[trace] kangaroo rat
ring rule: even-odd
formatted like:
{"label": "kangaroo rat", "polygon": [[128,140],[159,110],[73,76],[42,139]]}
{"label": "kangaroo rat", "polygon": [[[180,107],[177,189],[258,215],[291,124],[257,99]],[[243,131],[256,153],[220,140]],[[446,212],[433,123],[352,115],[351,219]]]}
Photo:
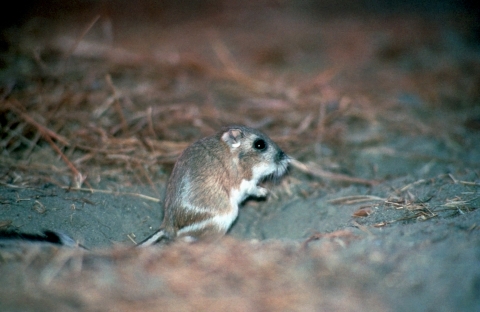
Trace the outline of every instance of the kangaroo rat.
{"label": "kangaroo rat", "polygon": [[182,239],[188,241],[213,241],[223,236],[227,231],[238,215],[239,204],[249,196],[264,197],[269,191],[257,185],[261,180],[268,176],[278,177],[284,174],[290,159],[268,136],[257,130],[243,126],[229,126],[214,135],[198,140],[187,148],[180,156],[176,162],[168,183],[164,203],[164,217],[163,222],[159,230],[137,245],[148,246],[164,240]]}

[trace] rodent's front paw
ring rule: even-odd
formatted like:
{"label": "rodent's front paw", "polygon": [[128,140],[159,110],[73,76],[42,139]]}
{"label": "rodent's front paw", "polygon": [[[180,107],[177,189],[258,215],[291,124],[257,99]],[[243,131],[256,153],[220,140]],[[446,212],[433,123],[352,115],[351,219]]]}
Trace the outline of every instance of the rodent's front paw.
{"label": "rodent's front paw", "polygon": [[254,195],[258,197],[266,197],[268,193],[268,190],[265,188],[261,187],[257,187],[256,189],[256,193]]}

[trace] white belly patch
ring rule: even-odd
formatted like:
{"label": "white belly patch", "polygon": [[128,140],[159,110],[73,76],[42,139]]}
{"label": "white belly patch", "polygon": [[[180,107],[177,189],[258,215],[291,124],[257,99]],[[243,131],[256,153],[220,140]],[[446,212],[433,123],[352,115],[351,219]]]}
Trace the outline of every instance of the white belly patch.
{"label": "white belly patch", "polygon": [[230,208],[227,213],[220,214],[209,219],[196,223],[192,224],[181,229],[177,233],[177,235],[182,235],[186,234],[203,229],[210,226],[215,226],[220,230],[218,231],[226,232],[230,227],[233,222],[234,222],[238,215],[239,204],[244,200],[250,195],[258,194],[258,188],[256,184],[257,182],[253,180],[248,181],[243,179],[238,189],[233,188],[230,193]]}

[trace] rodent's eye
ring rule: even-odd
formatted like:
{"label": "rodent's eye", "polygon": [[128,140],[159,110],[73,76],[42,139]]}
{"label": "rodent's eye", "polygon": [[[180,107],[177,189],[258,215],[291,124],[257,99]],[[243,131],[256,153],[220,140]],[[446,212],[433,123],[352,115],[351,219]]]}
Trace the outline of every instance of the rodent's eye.
{"label": "rodent's eye", "polygon": [[267,147],[267,144],[265,140],[258,138],[260,139],[256,139],[253,144],[253,148],[260,151],[264,151]]}

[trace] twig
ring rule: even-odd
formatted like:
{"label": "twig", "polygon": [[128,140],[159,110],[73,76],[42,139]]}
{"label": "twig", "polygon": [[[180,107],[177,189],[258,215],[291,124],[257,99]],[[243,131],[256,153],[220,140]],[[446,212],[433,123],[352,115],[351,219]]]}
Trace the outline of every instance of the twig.
{"label": "twig", "polygon": [[[23,112],[24,108],[17,100],[13,99],[13,103],[11,102],[6,102],[7,107],[11,110],[18,115],[28,123],[35,127],[44,137],[47,136],[56,140],[62,143],[63,145],[68,146],[70,145],[67,139],[42,125],[36,121],[31,117],[27,114]],[[18,108],[19,105],[22,109]]]}
{"label": "twig", "polygon": [[148,173],[142,164],[138,164],[137,167],[138,167],[145,178],[154,192],[159,196],[159,193],[154,183],[150,177]]}
{"label": "twig", "polygon": [[480,186],[480,183],[479,183],[468,181],[457,180],[453,175],[449,173],[448,175],[452,180],[455,184],[459,184],[458,183],[465,185],[472,186]]}
{"label": "twig", "polygon": [[60,149],[53,141],[50,136],[44,136],[44,138],[51,146],[60,156],[64,162],[65,162],[72,172],[74,176],[73,179],[74,182],[76,187],[80,187],[83,183],[85,181],[86,177],[79,172],[74,165],[65,155]]}
{"label": "twig", "polygon": [[84,188],[76,187],[72,188],[72,187],[63,186],[60,188],[65,189],[71,191],[77,191],[93,193],[115,194],[132,196],[137,197],[151,201],[155,202],[159,202],[161,201],[157,198],[137,193],[125,192],[121,192],[106,190],[97,189],[89,188]]}
{"label": "twig", "polygon": [[347,205],[354,204],[362,202],[375,201],[385,201],[388,199],[370,195],[353,195],[351,196],[346,196],[329,200],[326,202],[333,204],[343,204]]}
{"label": "twig", "polygon": [[132,238],[130,234],[127,234],[127,236],[136,246],[137,244],[137,242],[133,239],[135,238]]}
{"label": "twig", "polygon": [[250,88],[256,92],[265,93],[269,91],[269,88],[267,83],[253,79],[240,70],[233,60],[230,52],[226,46],[219,40],[216,40],[212,45],[215,53],[222,64],[225,68],[226,72],[230,78],[241,84]]}
{"label": "twig", "polygon": [[413,186],[427,182],[428,181],[424,179],[420,179],[405,186],[400,189],[399,192],[403,192],[407,190]]}
{"label": "twig", "polygon": [[120,118],[122,130],[124,134],[127,134],[128,130],[128,124],[123,113],[122,108],[119,101],[119,95],[117,90],[113,84],[110,74],[107,74],[106,77],[107,84],[108,84],[113,94],[114,102],[115,109]]}
{"label": "twig", "polygon": [[152,138],[158,138],[158,137],[153,126],[153,119],[152,114],[153,110],[151,106],[150,105],[147,109],[147,113],[146,116],[148,128],[149,131],[152,136]]}
{"label": "twig", "polygon": [[351,183],[364,184],[372,186],[378,184],[380,181],[362,179],[360,178],[351,177],[346,175],[341,174],[337,174],[325,171],[311,164],[307,165],[297,160],[292,158],[290,163],[296,168],[303,172],[319,177],[337,181],[347,182]]}
{"label": "twig", "polygon": [[362,231],[372,236],[373,236],[373,234],[366,226],[362,225],[355,221],[352,221],[353,225],[360,229]]}
{"label": "twig", "polygon": [[69,58],[78,46],[81,41],[84,37],[90,30],[98,20],[100,18],[100,14],[94,17],[94,19],[87,26],[81,34],[75,41],[73,45],[71,47],[65,54],[64,59],[65,59],[62,70],[62,74],[64,72],[67,66]]}

